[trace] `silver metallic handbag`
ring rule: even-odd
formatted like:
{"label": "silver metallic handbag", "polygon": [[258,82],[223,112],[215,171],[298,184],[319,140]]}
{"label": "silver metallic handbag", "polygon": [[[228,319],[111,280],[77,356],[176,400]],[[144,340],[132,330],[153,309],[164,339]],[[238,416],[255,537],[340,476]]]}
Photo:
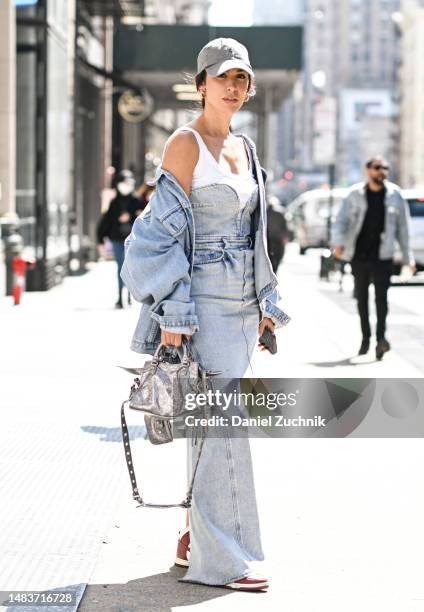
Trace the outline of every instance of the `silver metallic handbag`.
{"label": "silver metallic handbag", "polygon": [[145,413],[144,419],[149,440],[154,444],[163,444],[173,441],[172,420],[206,410],[199,408],[192,410],[185,408],[184,401],[187,393],[195,394],[208,392],[210,377],[222,373],[205,371],[198,362],[194,360],[186,340],[183,340],[181,350],[176,349],[180,360],[176,363],[174,359],[165,356],[166,345],[160,344],[151,360],[147,361],[142,368],[128,370],[139,375],[134,379],[129,398],[122,403],[121,410],[121,424],[126,462],[128,467],[133,493],[133,498],[142,506],[161,508],[178,507],[191,507],[193,485],[205,438],[203,427],[199,452],[189,488],[185,500],[178,504],[152,504],[144,502],[138,490],[131,453],[129,435],[124,412],[125,406]]}

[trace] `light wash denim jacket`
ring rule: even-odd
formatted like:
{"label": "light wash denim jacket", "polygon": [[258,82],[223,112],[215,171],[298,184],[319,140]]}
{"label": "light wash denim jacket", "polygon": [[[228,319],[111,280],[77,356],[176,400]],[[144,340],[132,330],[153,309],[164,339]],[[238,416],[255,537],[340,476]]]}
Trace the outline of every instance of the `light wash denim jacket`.
{"label": "light wash denim jacket", "polygon": [[[395,253],[396,241],[399,245],[402,253],[403,264],[414,264],[414,257],[410,247],[409,232],[410,216],[408,206],[402,196],[398,186],[388,181],[384,181],[386,189],[385,202],[385,228],[380,237],[379,259],[392,259]],[[352,186],[348,195],[343,202],[332,228],[331,239],[331,247],[344,246],[342,259],[349,262],[353,257],[357,239],[362,227],[367,208],[366,191],[367,183],[362,182]]]}
{"label": "light wash denim jacket", "polygon": [[[195,226],[190,200],[173,174],[158,165],[154,182],[156,189],[147,207],[134,223],[131,233],[125,241],[125,258],[121,273],[123,281],[134,298],[143,304],[130,348],[139,353],[153,353],[160,342],[160,329],[190,335],[200,329],[194,302],[190,297],[191,277],[193,269],[195,234]],[[272,318],[276,328],[284,326],[291,318],[281,309],[277,278],[272,269],[266,246],[266,211],[265,188],[266,173],[260,166],[254,143],[247,136],[243,135],[253,154],[255,176],[259,184],[260,203],[253,216],[254,242],[254,267],[256,292],[262,316]]]}

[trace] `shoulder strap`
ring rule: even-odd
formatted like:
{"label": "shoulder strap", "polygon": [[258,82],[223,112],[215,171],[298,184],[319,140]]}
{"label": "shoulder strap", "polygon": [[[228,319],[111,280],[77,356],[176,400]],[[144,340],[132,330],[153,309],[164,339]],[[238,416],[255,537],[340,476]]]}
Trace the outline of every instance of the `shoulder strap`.
{"label": "shoulder strap", "polygon": [[241,136],[245,141],[248,145],[249,149],[255,157],[256,153],[256,146],[254,142],[250,137],[243,133],[238,133],[240,134],[234,134],[237,136]]}
{"label": "shoulder strap", "polygon": [[206,145],[198,131],[194,129],[189,126],[183,126],[177,131],[189,131],[193,133],[197,141],[200,150],[201,149],[205,148],[207,149]]}
{"label": "shoulder strap", "polygon": [[[170,508],[177,507],[190,508],[192,504],[192,497],[195,478],[206,437],[206,433],[202,427],[201,438],[199,451],[186,497],[182,502],[175,504],[157,504],[147,503],[144,501],[138,488],[132,458],[129,433],[125,417],[125,407],[128,402],[128,399],[121,404],[121,420],[122,438],[124,446],[124,450],[133,493],[133,499],[140,504],[136,507]],[[195,444],[197,444],[197,436],[196,438]]]}
{"label": "shoulder strap", "polygon": [[249,141],[248,137],[247,137],[243,134],[239,134],[236,136],[240,136],[243,140],[248,155],[249,161],[249,169],[253,174],[254,166],[254,161],[252,149],[251,144]]}

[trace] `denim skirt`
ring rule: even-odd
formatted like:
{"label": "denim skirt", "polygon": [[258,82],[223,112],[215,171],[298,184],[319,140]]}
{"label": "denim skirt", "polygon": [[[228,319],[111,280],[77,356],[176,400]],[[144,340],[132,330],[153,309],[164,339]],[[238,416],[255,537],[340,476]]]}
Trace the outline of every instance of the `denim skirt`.
{"label": "denim skirt", "polygon": [[[193,489],[193,505],[189,511],[191,547],[188,572],[180,581],[216,585],[222,585],[245,576],[255,568],[254,563],[264,559],[261,540],[249,440],[247,436],[234,435],[234,429],[224,427],[221,437],[206,437]],[[239,236],[228,236],[219,240],[206,239],[196,243],[191,289],[191,295],[196,305],[196,313],[199,319],[199,331],[192,336],[193,351],[205,369],[223,372],[211,385],[215,391],[222,383],[220,379],[237,379],[249,374],[251,358],[257,342],[260,313],[254,282],[253,251],[250,238]],[[199,441],[195,445],[192,438],[187,438],[189,480],[199,449]]]}

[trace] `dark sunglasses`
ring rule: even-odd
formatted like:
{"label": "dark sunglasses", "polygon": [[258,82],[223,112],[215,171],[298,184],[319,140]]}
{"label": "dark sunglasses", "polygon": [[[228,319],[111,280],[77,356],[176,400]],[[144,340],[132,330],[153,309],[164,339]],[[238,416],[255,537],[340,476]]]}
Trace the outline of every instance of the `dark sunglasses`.
{"label": "dark sunglasses", "polygon": [[374,165],[370,167],[375,170],[383,170],[387,171],[389,170],[389,166],[383,165]]}

